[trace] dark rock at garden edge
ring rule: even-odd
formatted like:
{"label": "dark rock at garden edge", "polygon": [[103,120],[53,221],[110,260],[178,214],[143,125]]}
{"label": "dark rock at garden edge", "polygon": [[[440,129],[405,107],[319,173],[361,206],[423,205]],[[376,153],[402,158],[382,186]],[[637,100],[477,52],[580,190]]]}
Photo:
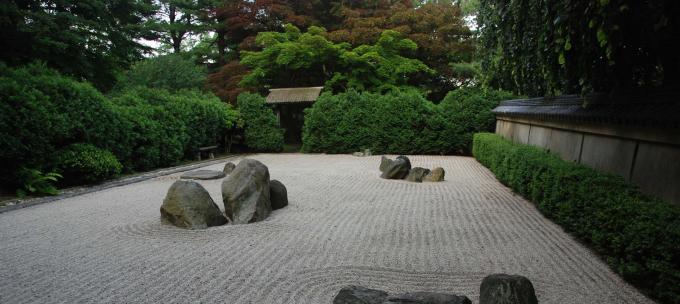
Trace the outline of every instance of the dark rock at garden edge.
{"label": "dark rock at garden edge", "polygon": [[226,215],[231,219],[234,224],[244,224],[263,220],[268,217],[271,211],[270,190],[270,184],[268,168],[259,161],[250,159],[243,159],[222,182],[222,193],[225,210]]}
{"label": "dark rock at garden edge", "polygon": [[287,190],[285,186],[280,181],[276,180],[270,180],[270,198],[272,210],[280,209],[287,206],[288,204]]}
{"label": "dark rock at garden edge", "polygon": [[381,159],[380,167],[379,168],[381,172],[384,172],[390,164],[391,164],[392,160],[384,156],[382,156]]}
{"label": "dark rock at garden edge", "polygon": [[208,180],[222,178],[226,176],[224,172],[220,171],[212,170],[195,170],[197,171],[192,171],[184,173],[179,177],[182,179]]}
{"label": "dark rock at garden edge", "polygon": [[231,162],[227,162],[224,167],[223,169],[223,173],[225,174],[229,174],[233,171],[236,166],[235,164]]}
{"label": "dark rock at garden edge", "polygon": [[538,303],[532,283],[525,277],[517,275],[497,274],[492,274],[483,279],[480,289],[480,299],[479,304],[536,304]]}
{"label": "dark rock at garden edge", "polygon": [[411,168],[410,162],[408,158],[404,156],[398,156],[395,160],[390,162],[390,163],[385,169],[380,177],[387,179],[402,179],[407,176]]}
{"label": "dark rock at garden edge", "polygon": [[340,291],[335,297],[332,304],[383,304],[385,301],[388,295],[385,291],[370,289],[359,286],[348,286],[341,289]]}
{"label": "dark rock at garden edge", "polygon": [[424,178],[423,176],[423,181],[428,182],[437,182],[444,181],[445,173],[444,169],[440,167],[439,167],[432,169]]}
{"label": "dark rock at garden edge", "polygon": [[201,185],[194,181],[184,180],[177,180],[169,189],[160,209],[161,215],[161,219],[178,227],[194,229],[204,229],[211,226],[219,226],[228,222],[208,193]]}
{"label": "dark rock at garden edge", "polygon": [[387,303],[393,303],[395,304],[400,303],[423,304],[472,304],[471,300],[465,296],[460,296],[453,294],[436,293],[424,292],[415,292],[413,293],[407,293],[397,296],[393,297],[389,297]]}
{"label": "dark rock at garden edge", "polygon": [[430,171],[430,170],[425,168],[419,167],[415,167],[410,170],[408,175],[406,176],[405,180],[413,182],[418,182],[418,183],[422,182],[424,177],[431,172]]}

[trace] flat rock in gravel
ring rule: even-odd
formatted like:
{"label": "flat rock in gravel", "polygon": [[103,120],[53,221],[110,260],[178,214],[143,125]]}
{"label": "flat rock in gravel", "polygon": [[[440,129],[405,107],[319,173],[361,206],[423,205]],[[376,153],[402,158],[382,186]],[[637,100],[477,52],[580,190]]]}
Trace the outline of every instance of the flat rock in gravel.
{"label": "flat rock in gravel", "polygon": [[407,293],[393,297],[389,297],[385,304],[409,303],[412,304],[472,304],[471,300],[465,296],[461,296],[453,294],[436,293],[424,292],[416,292],[412,293]]}
{"label": "flat rock in gravel", "polygon": [[181,179],[186,179],[205,180],[218,179],[222,178],[226,176],[224,172],[220,171],[212,170],[196,170],[194,171],[190,171],[185,173],[180,176]]}
{"label": "flat rock in gravel", "polygon": [[231,162],[227,162],[224,167],[223,169],[223,173],[228,174],[229,174],[233,171],[236,166],[235,164]]}
{"label": "flat rock in gravel", "polygon": [[380,177],[387,179],[402,179],[407,176],[411,168],[411,164],[409,159],[405,156],[398,156],[395,160],[390,162],[387,166],[383,172]]}
{"label": "flat rock in gravel", "polygon": [[270,179],[268,168],[259,161],[251,159],[243,159],[223,181],[221,186],[224,206],[226,215],[231,219],[234,224],[245,224],[264,220],[268,217],[272,210],[270,198]]}
{"label": "flat rock in gravel", "polygon": [[430,171],[430,170],[425,168],[419,167],[415,167],[410,170],[408,175],[406,176],[405,180],[413,182],[418,182],[418,183],[422,182],[424,177],[431,172]]}
{"label": "flat rock in gravel", "polygon": [[272,210],[280,209],[286,207],[288,204],[287,190],[284,184],[277,180],[270,180],[270,198]]}
{"label": "flat rock in gravel", "polygon": [[184,180],[179,180],[174,182],[169,189],[160,209],[161,215],[161,219],[178,227],[193,229],[204,229],[211,226],[219,226],[228,222],[208,193],[201,185],[194,181]]}
{"label": "flat rock in gravel", "polygon": [[333,304],[383,304],[387,298],[388,294],[384,291],[371,289],[359,286],[348,286],[341,289],[339,293],[337,294],[333,300]]}
{"label": "flat rock in gravel", "polygon": [[445,173],[444,169],[440,167],[439,167],[432,169],[427,175],[423,177],[423,181],[428,182],[439,182],[444,181]]}
{"label": "flat rock in gravel", "polygon": [[480,299],[479,304],[537,304],[538,302],[533,286],[529,279],[523,276],[517,275],[497,274],[493,274],[484,278],[480,287]]}

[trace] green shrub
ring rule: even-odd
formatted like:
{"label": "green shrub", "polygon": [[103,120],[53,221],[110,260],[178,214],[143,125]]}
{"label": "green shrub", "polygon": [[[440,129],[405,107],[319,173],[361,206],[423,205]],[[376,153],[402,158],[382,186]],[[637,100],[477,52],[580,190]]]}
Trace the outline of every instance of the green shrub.
{"label": "green shrub", "polygon": [[237,112],[228,105],[221,102],[213,95],[204,94],[196,91],[182,91],[171,93],[166,90],[137,87],[112,98],[117,112],[122,117],[120,143],[130,149],[123,162],[125,166],[135,170],[146,170],[157,167],[172,165],[185,158],[193,157],[198,147],[206,145],[215,145],[219,143],[220,135],[235,126],[238,117]]}
{"label": "green shrub", "polygon": [[259,151],[272,151],[277,152],[282,151],[284,142],[283,138],[284,130],[280,128],[276,117],[272,111],[265,105],[265,101],[263,97],[259,95],[250,93],[243,93],[238,96],[237,101],[239,111],[244,122],[245,136],[245,143],[250,148]]}
{"label": "green shrub", "polygon": [[335,95],[325,93],[306,111],[303,132],[303,150],[309,152],[346,153],[369,148],[376,153],[415,154],[436,154],[469,153],[473,132],[493,130],[494,116],[490,111],[501,99],[512,96],[508,93],[474,88],[451,91],[440,105],[433,104],[414,91],[395,90],[383,95],[374,93],[350,91]]}
{"label": "green shrub", "polygon": [[516,98],[511,92],[475,87],[468,88],[460,88],[450,92],[446,96],[439,105],[445,118],[451,122],[450,127],[446,129],[447,138],[456,143],[455,150],[467,154],[471,153],[473,134],[480,132],[494,131],[496,122],[495,115],[490,111],[494,108],[502,101]]}
{"label": "green shrub", "polygon": [[644,194],[618,176],[601,173],[581,165],[565,161],[554,155],[536,147],[512,143],[494,134],[475,134],[473,150],[475,158],[494,173],[501,182],[535,203],[540,211],[597,251],[615,271],[619,273],[628,281],[663,303],[680,303],[680,208]]}
{"label": "green shrub", "polygon": [[204,89],[207,76],[206,68],[201,66],[197,65],[189,59],[177,54],[168,54],[140,61],[133,65],[119,80],[115,88],[116,91],[125,91],[139,87],[143,87],[165,89],[171,92],[174,92],[186,89],[192,90],[200,90]]}
{"label": "green shrub", "polygon": [[0,182],[11,187],[22,186],[16,178],[21,168],[32,168],[39,171],[47,170],[44,166],[52,153],[73,143],[90,143],[116,153],[121,152],[116,137],[119,132],[119,119],[108,99],[90,85],[61,75],[42,64],[32,64],[25,67],[13,69],[0,64],[0,164]]}
{"label": "green shrub", "polygon": [[89,144],[73,144],[55,153],[52,162],[54,163],[55,171],[63,176],[65,183],[70,185],[100,182],[116,176],[121,173],[122,166],[114,154],[109,151],[101,149]]}

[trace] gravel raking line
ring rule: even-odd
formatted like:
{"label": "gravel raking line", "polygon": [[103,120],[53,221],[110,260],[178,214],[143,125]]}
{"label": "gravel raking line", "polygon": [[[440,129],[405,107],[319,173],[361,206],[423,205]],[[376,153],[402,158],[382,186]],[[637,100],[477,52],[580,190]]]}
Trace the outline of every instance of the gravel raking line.
{"label": "gravel raking line", "polygon": [[[446,170],[446,182],[423,184],[379,179],[380,156],[358,157],[343,155],[262,154],[252,156],[269,166],[271,178],[281,180],[288,188],[290,206],[274,212],[266,221],[252,224],[215,227],[200,231],[184,230],[159,223],[159,208],[167,190],[181,172],[0,214],[0,303],[287,303],[327,304],[342,286],[352,284],[394,292],[427,291],[463,294],[477,302],[481,279],[491,273],[522,274],[533,282],[540,304],[597,303],[653,303],[617,276],[595,255],[538,212],[534,206],[498,182],[491,173],[472,158],[448,156],[411,156],[412,165],[430,168],[440,166]],[[220,180],[201,181],[221,208]],[[221,170],[222,162],[205,168]]]}

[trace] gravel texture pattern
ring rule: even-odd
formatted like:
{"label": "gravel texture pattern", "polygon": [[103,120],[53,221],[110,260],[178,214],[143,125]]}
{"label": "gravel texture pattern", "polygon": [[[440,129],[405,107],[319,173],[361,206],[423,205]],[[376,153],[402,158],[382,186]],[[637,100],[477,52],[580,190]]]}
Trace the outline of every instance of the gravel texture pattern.
{"label": "gravel texture pattern", "polygon": [[[540,303],[653,303],[615,274],[597,257],[537,211],[534,206],[499,183],[490,172],[472,158],[445,156],[411,156],[412,165],[428,168],[442,166],[446,172],[446,181],[437,183],[414,183],[379,178],[380,156],[358,158],[348,155],[263,154],[252,156],[269,166],[271,178],[280,180],[288,188],[289,206],[273,212],[267,220],[253,224],[212,227],[205,230],[185,230],[160,223],[159,208],[167,190],[181,173],[177,173],[0,214],[0,303],[331,303],[333,297],[344,285],[353,284],[392,292],[425,291],[463,294],[478,302],[480,282],[490,273],[522,274],[533,282]],[[221,208],[220,180],[201,181]],[[221,170],[224,164],[218,163],[205,168]]]}

